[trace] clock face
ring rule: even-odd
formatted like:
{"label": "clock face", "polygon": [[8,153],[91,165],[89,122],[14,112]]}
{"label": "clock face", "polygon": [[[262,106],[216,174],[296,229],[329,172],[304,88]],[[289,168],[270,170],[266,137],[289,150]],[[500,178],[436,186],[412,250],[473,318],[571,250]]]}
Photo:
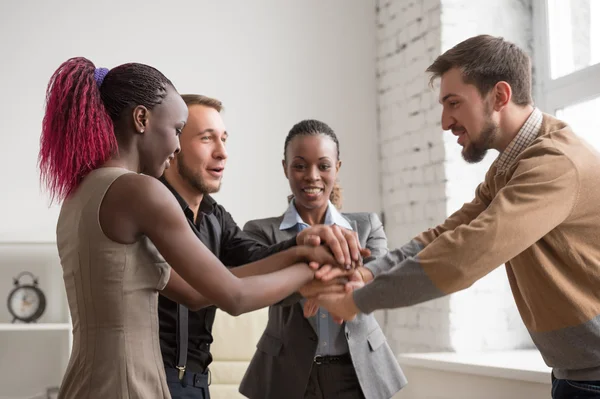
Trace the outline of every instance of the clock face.
{"label": "clock face", "polygon": [[27,287],[21,287],[15,291],[10,300],[10,307],[16,316],[21,319],[27,319],[33,316],[38,310],[40,306],[40,298],[37,292],[33,288]]}

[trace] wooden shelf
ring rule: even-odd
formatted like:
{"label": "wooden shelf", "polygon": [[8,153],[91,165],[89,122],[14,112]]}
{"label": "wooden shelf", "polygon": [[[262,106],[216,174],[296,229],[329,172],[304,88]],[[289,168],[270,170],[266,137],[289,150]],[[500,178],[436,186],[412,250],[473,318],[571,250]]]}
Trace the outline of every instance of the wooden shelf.
{"label": "wooden shelf", "polygon": [[0,323],[0,332],[5,331],[67,331],[71,329],[71,323],[33,323],[29,324],[21,323]]}

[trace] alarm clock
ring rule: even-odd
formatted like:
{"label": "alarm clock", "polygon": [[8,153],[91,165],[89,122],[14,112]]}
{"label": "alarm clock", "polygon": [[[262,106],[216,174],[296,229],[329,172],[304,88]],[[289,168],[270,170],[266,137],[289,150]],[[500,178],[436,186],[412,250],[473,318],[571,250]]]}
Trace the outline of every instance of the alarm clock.
{"label": "alarm clock", "polygon": [[[15,287],[9,294],[7,302],[8,309],[13,318],[12,322],[15,323],[17,321],[28,323],[35,322],[41,317],[45,310],[46,304],[46,299],[44,294],[38,286],[37,278],[31,272],[23,272],[13,279]],[[29,275],[32,281],[32,284],[21,284],[20,278]]]}

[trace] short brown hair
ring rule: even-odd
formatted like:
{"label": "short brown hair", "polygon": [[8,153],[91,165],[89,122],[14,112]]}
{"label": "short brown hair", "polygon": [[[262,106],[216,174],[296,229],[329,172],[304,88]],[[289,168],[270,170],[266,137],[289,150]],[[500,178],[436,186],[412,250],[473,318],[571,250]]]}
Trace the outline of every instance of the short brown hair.
{"label": "short brown hair", "polygon": [[462,72],[464,82],[476,86],[482,96],[486,95],[498,82],[505,81],[510,85],[513,93],[512,100],[517,105],[527,105],[532,104],[531,88],[532,82],[531,61],[528,55],[516,45],[505,40],[501,37],[495,37],[488,35],[480,35],[468,39],[458,44],[441,55],[428,67],[426,71],[432,73],[430,83],[453,68],[459,68]]}
{"label": "short brown hair", "polygon": [[194,94],[184,94],[180,95],[188,107],[192,105],[201,105],[209,107],[221,112],[223,108],[222,102],[220,100],[202,95]]}

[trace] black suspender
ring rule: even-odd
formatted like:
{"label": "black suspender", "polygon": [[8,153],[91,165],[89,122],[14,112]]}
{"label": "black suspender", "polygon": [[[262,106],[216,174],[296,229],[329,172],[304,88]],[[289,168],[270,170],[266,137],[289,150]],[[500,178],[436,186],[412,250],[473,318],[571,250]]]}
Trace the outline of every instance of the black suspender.
{"label": "black suspender", "polygon": [[[188,315],[189,311],[187,307],[181,304],[177,304],[177,324],[176,328],[177,334],[177,347],[176,360],[177,364],[176,367],[179,371],[178,378],[182,381],[185,374],[188,350],[188,334],[189,330],[188,321]],[[215,236],[215,241],[220,243],[221,233],[221,226],[215,215],[213,213],[206,215],[209,228]],[[216,256],[220,256],[217,252]]]}
{"label": "black suspender", "polygon": [[184,376],[186,367],[188,347],[188,308],[181,304],[177,304],[177,349],[176,360],[177,364],[176,367],[179,371],[179,379],[182,380]]}

